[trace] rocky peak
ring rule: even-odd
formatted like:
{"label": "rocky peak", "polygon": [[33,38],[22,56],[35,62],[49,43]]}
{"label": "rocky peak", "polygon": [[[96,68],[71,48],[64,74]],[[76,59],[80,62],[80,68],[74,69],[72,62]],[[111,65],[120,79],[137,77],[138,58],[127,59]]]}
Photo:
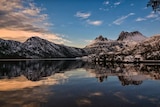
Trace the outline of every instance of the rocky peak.
{"label": "rocky peak", "polygon": [[101,35],[94,40],[99,41],[107,41],[109,40]]}
{"label": "rocky peak", "polygon": [[45,48],[50,45],[56,45],[54,43],[50,42],[49,41],[36,36],[34,37],[32,37],[26,40],[23,44],[25,47],[34,47]]}
{"label": "rocky peak", "polygon": [[117,40],[118,41],[122,41],[126,40],[138,42],[146,39],[148,37],[146,37],[141,33],[138,31],[128,32],[122,31],[119,36]]}
{"label": "rocky peak", "polygon": [[38,41],[40,41],[45,40],[37,36],[35,36],[33,37],[28,38],[25,42]]}

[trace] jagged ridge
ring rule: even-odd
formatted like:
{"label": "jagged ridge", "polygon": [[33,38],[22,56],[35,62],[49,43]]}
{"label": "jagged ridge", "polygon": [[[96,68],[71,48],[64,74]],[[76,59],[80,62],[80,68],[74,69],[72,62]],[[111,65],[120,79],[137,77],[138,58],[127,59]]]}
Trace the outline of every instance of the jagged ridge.
{"label": "jagged ridge", "polygon": [[119,41],[131,41],[140,42],[148,38],[146,37],[141,33],[138,31],[130,32],[126,32],[122,31],[119,35],[118,39],[116,40]]}

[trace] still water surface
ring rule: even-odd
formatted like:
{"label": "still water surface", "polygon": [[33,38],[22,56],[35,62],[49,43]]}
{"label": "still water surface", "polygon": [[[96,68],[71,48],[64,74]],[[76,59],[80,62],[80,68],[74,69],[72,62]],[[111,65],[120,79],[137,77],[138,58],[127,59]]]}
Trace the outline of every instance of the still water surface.
{"label": "still water surface", "polygon": [[98,65],[87,63],[80,61],[57,61],[49,61],[27,60],[29,61],[22,60],[24,61],[1,61],[0,64],[0,107],[160,107],[160,65],[156,64],[140,64],[136,65],[132,64],[112,64]]}

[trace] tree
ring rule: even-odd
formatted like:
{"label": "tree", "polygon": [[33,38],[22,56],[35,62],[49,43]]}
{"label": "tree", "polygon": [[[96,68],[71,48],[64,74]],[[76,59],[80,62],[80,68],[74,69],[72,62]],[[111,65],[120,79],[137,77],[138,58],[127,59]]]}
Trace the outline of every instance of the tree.
{"label": "tree", "polygon": [[160,11],[160,0],[150,0],[147,5],[147,7],[150,7],[151,6],[153,10],[153,11],[157,12],[155,11]]}

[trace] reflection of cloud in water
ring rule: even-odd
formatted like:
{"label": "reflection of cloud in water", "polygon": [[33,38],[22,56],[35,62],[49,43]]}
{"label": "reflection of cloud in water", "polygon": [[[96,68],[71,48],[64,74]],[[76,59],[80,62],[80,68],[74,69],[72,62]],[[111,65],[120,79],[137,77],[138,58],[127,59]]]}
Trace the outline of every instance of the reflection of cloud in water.
{"label": "reflection of cloud in water", "polygon": [[[152,103],[155,104],[159,104],[160,106],[160,99],[158,98],[153,97],[149,97],[141,95],[138,95],[137,98],[141,100],[147,100]],[[157,97],[158,97],[158,96],[157,95]]]}
{"label": "reflection of cloud in water", "polygon": [[90,92],[89,97],[98,96],[103,96],[103,93],[101,92],[93,92],[95,93],[91,93]]}
{"label": "reflection of cloud in water", "polygon": [[0,82],[0,91],[5,91],[18,90],[26,88],[30,88],[38,86],[48,85],[52,85],[59,84],[59,83],[67,78],[63,73],[58,73],[60,74],[51,75],[53,76],[45,77],[43,80],[39,81],[30,81],[23,76],[17,77],[10,79],[1,79]]}
{"label": "reflection of cloud in water", "polygon": [[121,101],[132,104],[136,103],[131,101],[127,98],[126,97],[122,92],[115,92],[114,95],[119,98],[121,99],[119,100],[123,100]]}
{"label": "reflection of cloud in water", "polygon": [[86,70],[82,68],[78,68],[80,69],[76,69],[68,71],[67,70],[64,74],[66,75],[64,76],[70,77],[83,78],[89,78],[92,77],[90,78],[95,77],[95,74],[94,73],[86,72]]}
{"label": "reflection of cloud in water", "polygon": [[[66,73],[55,73],[55,74],[48,77],[45,77],[39,81],[31,81],[27,79],[27,78],[23,76],[15,77],[11,79],[1,79],[0,82],[0,96],[1,94],[0,100],[0,105],[5,107],[9,106],[8,107],[21,105],[23,107],[41,107],[40,103],[47,103],[49,96],[54,96],[54,92],[49,88],[50,86],[53,87],[53,85],[62,84],[60,83],[66,82],[68,78],[65,74]],[[1,104],[1,102],[2,102],[4,103]]]}
{"label": "reflection of cloud in water", "polygon": [[46,103],[47,101],[47,97],[48,99],[49,95],[52,95],[53,97],[54,93],[46,86],[38,86],[40,87],[28,88],[22,90],[14,91],[10,91],[0,92],[1,98],[0,96],[0,101],[3,102],[1,105],[3,107],[3,105],[5,105],[4,107],[11,107],[16,106],[14,107],[21,105],[23,107],[39,107],[40,105],[40,103]]}
{"label": "reflection of cloud in water", "polygon": [[90,106],[92,104],[91,100],[90,100],[87,98],[84,98],[80,99],[76,101],[79,107],[80,106]]}
{"label": "reflection of cloud in water", "polygon": [[[95,101],[93,100],[93,96],[94,98],[101,97],[103,96],[103,93],[102,92],[92,92],[92,93],[90,93],[87,95],[87,97],[84,98],[80,98],[80,99],[76,100],[78,106],[91,106],[91,104],[94,102],[95,103]],[[91,99],[92,99],[92,100]],[[93,101],[93,102],[92,101]]]}
{"label": "reflection of cloud in water", "polygon": [[41,107],[40,103],[34,102],[32,102],[28,104],[25,104],[21,107]]}

